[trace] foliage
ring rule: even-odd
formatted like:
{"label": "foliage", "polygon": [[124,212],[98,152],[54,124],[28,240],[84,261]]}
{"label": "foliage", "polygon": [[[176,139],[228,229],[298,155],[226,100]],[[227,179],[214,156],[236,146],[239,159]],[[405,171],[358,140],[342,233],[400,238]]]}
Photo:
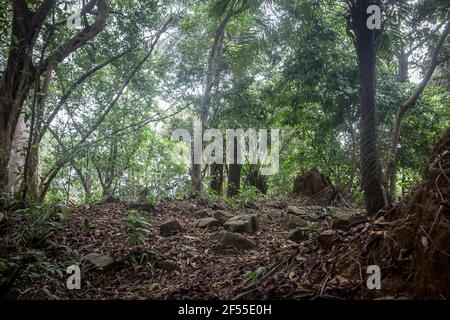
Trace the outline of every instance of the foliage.
{"label": "foliage", "polygon": [[[300,173],[315,168],[331,178],[333,184],[357,201],[361,199],[359,163],[359,101],[356,53],[346,25],[347,8],[343,2],[277,1],[233,1],[115,0],[110,2],[110,14],[105,29],[85,46],[74,52],[55,70],[40,118],[50,120],[48,130],[42,130],[38,156],[40,183],[38,191],[48,187],[43,204],[63,203],[67,205],[98,201],[110,193],[125,201],[155,203],[174,198],[186,198],[190,192],[190,168],[174,159],[171,153],[175,144],[170,135],[176,128],[186,128],[192,135],[193,123],[200,119],[200,106],[208,72],[208,61],[217,25],[228,12],[236,13],[226,26],[224,40],[212,93],[208,128],[218,128],[223,134],[227,128],[281,129],[280,168],[279,173],[267,177],[267,198],[290,194],[295,176]],[[377,95],[378,129],[382,164],[386,164],[394,116],[398,107],[411,93],[429,65],[431,52],[446,19],[446,9],[441,1],[417,1],[383,2],[386,23],[377,58]],[[441,64],[415,106],[404,119],[397,159],[398,190],[404,193],[418,180],[432,145],[448,126],[449,84],[449,61]],[[48,20],[38,38],[32,57],[34,65],[39,65],[39,51],[48,54],[75,31],[64,27],[55,29],[52,37],[44,38],[52,32],[53,21]],[[12,9],[9,3],[0,9],[0,69],[6,69],[12,23]],[[245,185],[247,171],[242,169],[240,197],[233,199],[224,198],[231,206],[240,210],[262,200],[263,196],[252,187]],[[152,55],[139,67],[124,90],[119,91],[135,65],[148,53],[155,35],[162,31]],[[398,55],[409,52],[409,82],[400,82]],[[124,52],[123,56],[111,61],[78,84],[60,106],[61,99],[85,72]],[[1,194],[0,206],[15,208],[21,206],[22,193]],[[201,196],[211,202],[224,200],[208,187],[211,178],[207,169]],[[63,19],[76,5],[76,1],[63,1],[54,12],[54,19]],[[29,93],[23,111],[28,126],[31,122],[33,94]],[[120,95],[114,107],[102,118],[105,107]],[[165,31],[161,27],[171,17],[175,19]],[[448,38],[443,47],[443,57],[450,49]],[[14,185],[19,186],[23,168],[20,173]],[[224,168],[224,191],[228,183]],[[31,205],[30,210],[42,212],[40,208]],[[55,119],[49,118],[56,109]],[[91,228],[86,220],[85,229]]]}
{"label": "foliage", "polygon": [[266,267],[260,267],[254,271],[248,271],[246,274],[249,279],[253,282],[255,282],[264,275],[267,271]]}
{"label": "foliage", "polygon": [[[144,242],[149,234],[149,230],[146,228],[151,225],[149,221],[151,220],[143,214],[145,213],[137,211],[131,211],[129,215],[126,218],[124,222],[124,228],[128,236],[128,242],[131,246],[140,244]],[[141,261],[146,258],[145,257],[141,257]]]}

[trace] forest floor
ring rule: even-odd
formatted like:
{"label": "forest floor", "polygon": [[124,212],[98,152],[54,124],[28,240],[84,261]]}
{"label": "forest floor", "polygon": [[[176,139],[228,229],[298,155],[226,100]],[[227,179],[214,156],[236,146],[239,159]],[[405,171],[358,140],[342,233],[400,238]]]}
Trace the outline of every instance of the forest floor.
{"label": "forest floor", "polygon": [[[384,234],[387,223],[367,218],[362,210],[319,206],[313,206],[304,199],[285,198],[274,201],[267,201],[233,210],[223,202],[210,203],[201,199],[170,201],[158,205],[152,210],[143,214],[149,217],[148,235],[142,244],[131,246],[128,242],[128,235],[124,228],[124,222],[130,211],[127,205],[120,203],[91,204],[73,208],[67,213],[63,227],[57,224],[40,230],[21,214],[17,213],[8,215],[8,224],[0,236],[3,249],[1,255],[10,261],[16,259],[21,266],[21,273],[8,295],[11,299],[356,299],[373,298],[373,291],[366,290],[366,257],[370,255],[370,244]],[[230,248],[223,251],[215,250],[221,225],[211,228],[199,228],[196,224],[201,212],[211,214],[216,210],[222,210],[234,215],[245,213],[257,214],[259,226],[255,232],[242,234],[249,240],[257,246],[249,250]],[[287,211],[295,211],[307,221],[307,226],[301,229],[306,233],[306,238],[296,241],[287,240],[289,229],[286,225]],[[82,272],[81,289],[69,290],[65,284],[69,276],[66,272],[67,267],[79,262]],[[101,271],[87,264],[83,257],[94,253],[104,255],[115,261]],[[160,225],[170,218],[175,218],[184,229],[173,236],[161,236]],[[24,231],[33,229],[33,242],[24,243]]]}

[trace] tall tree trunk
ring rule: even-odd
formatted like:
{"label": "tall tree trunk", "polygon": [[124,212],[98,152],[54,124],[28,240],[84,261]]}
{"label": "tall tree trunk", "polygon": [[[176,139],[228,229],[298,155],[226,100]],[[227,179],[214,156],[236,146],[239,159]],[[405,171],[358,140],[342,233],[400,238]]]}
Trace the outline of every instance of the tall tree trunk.
{"label": "tall tree trunk", "polygon": [[228,177],[228,181],[227,196],[229,197],[233,197],[239,194],[240,190],[241,164],[237,163],[238,158],[237,155],[238,139],[234,136],[235,141],[234,146],[234,162],[233,164],[229,164]]}
{"label": "tall tree trunk", "polygon": [[38,35],[42,26],[43,20],[32,23],[34,19],[34,14],[20,1],[13,1],[13,13],[11,41],[6,67],[0,82],[0,191],[5,189],[8,184],[8,165],[11,153],[12,143],[20,113],[21,113],[24,102],[27,97],[36,72],[32,62],[32,55],[34,46]]}
{"label": "tall tree trunk", "polygon": [[[36,41],[47,17],[55,5],[55,0],[43,0],[35,12],[28,7],[27,1],[15,0],[12,3],[13,10],[11,39],[6,66],[0,84],[0,191],[5,189],[8,184],[8,165],[11,154],[12,142],[19,116],[22,110],[24,103],[35,80],[39,78],[40,74],[33,64],[32,57]],[[107,0],[91,0],[84,6],[82,14],[97,6],[98,14],[94,23],[58,46],[43,62],[39,69],[46,70],[51,70],[73,52],[77,50],[94,37],[104,28],[108,14]]]}
{"label": "tall tree trunk", "polygon": [[92,188],[91,175],[90,177],[89,173],[83,174],[83,173],[82,169],[78,166],[74,164],[73,163],[73,168],[74,168],[80,180],[84,190],[85,194],[85,203],[89,203],[91,199],[92,191],[91,193]]}
{"label": "tall tree trunk", "polygon": [[[231,11],[225,15],[216,30],[214,41],[209,54],[207,74],[205,88],[200,108],[201,110],[201,122],[202,126],[201,131],[201,139],[203,139],[203,134],[207,127],[210,110],[211,99],[212,95],[212,90],[217,77],[219,63],[222,50],[223,42],[225,33],[225,29],[230,19],[235,14]],[[192,188],[191,192],[193,196],[197,195],[202,189],[202,169],[200,163],[192,163]]]}
{"label": "tall tree trunk", "polygon": [[219,164],[213,163],[210,167],[210,173],[212,178],[210,183],[210,187],[213,191],[219,195],[222,195],[223,189],[223,172],[224,166],[223,164]]}
{"label": "tall tree trunk", "polygon": [[357,54],[360,85],[360,146],[361,180],[362,188],[364,195],[365,203],[368,214],[373,215],[384,206],[384,199],[382,187],[382,181],[377,130],[377,114],[375,97],[376,65],[376,49],[380,30],[372,30],[368,29],[366,24],[369,16],[366,12],[368,6],[374,4],[374,1],[366,0],[360,0],[355,2],[351,9],[352,28],[355,36],[355,45]]}
{"label": "tall tree trunk", "polygon": [[409,81],[408,68],[409,70],[409,54],[408,54],[403,51],[401,53],[397,55],[398,63],[399,61],[398,72],[398,78],[400,82],[404,83]]}
{"label": "tall tree trunk", "polygon": [[250,164],[249,167],[248,173],[245,178],[247,186],[248,185],[254,187],[259,190],[262,194],[266,194],[268,189],[267,180],[267,176],[261,175],[259,171],[261,165],[257,164]]}
{"label": "tall tree trunk", "polygon": [[357,136],[353,124],[355,122],[354,117],[352,110],[353,109],[351,104],[347,104],[346,109],[345,107],[347,117],[348,125],[348,130],[350,135],[351,141],[351,169],[350,176],[349,180],[345,186],[344,189],[348,194],[352,194],[354,183],[355,175],[356,177],[357,164],[356,160],[357,156],[356,154],[357,150]]}
{"label": "tall tree trunk", "polygon": [[29,134],[29,129],[25,123],[23,112],[19,118],[14,136],[12,143],[12,149],[8,167],[9,173],[8,182],[9,180],[9,186],[8,191],[17,192],[19,189],[22,178],[23,167],[25,163],[25,153],[27,141]]}

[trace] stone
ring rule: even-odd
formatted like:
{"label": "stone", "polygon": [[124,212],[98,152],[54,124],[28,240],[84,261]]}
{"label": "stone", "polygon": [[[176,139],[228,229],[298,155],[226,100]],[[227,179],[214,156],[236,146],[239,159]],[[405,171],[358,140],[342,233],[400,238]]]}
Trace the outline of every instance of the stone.
{"label": "stone", "polygon": [[210,215],[210,211],[208,209],[205,209],[198,211],[193,215],[197,218],[200,219],[204,218],[208,218]]}
{"label": "stone", "polygon": [[273,208],[280,209],[284,209],[288,208],[289,205],[287,200],[278,200],[280,201],[273,202],[271,205]]}
{"label": "stone", "polygon": [[102,202],[103,203],[121,203],[121,201],[117,198],[116,198],[111,195],[107,195],[103,197]]}
{"label": "stone", "polygon": [[292,214],[287,214],[285,220],[285,226],[287,230],[291,230],[300,227],[306,227],[307,225],[307,221],[300,217],[296,215]]}
{"label": "stone", "polygon": [[112,269],[116,264],[115,260],[110,256],[108,255],[99,254],[95,253],[91,253],[91,254],[86,255],[81,259],[88,262],[92,265],[97,269],[103,271],[107,271]]}
{"label": "stone", "polygon": [[331,221],[332,221],[331,226],[332,229],[347,229],[358,224],[365,222],[369,220],[367,216],[354,216],[348,213],[344,212],[339,212],[332,216]]}
{"label": "stone", "polygon": [[225,210],[225,206],[222,203],[216,202],[211,205],[211,209],[216,210]]}
{"label": "stone", "polygon": [[228,220],[233,217],[233,214],[230,213],[224,210],[216,210],[211,213],[211,215],[212,217],[218,220],[220,224],[223,224]]}
{"label": "stone", "polygon": [[169,236],[174,235],[184,230],[180,223],[176,220],[174,219],[170,219],[160,225],[159,230],[160,228],[160,234],[163,236]]}
{"label": "stone", "polygon": [[176,271],[180,271],[181,273],[181,270],[178,264],[175,262],[171,260],[161,260],[163,261],[158,261],[155,265],[156,269],[157,268],[171,272]]}
{"label": "stone", "polygon": [[336,231],[334,230],[328,229],[330,230],[326,230],[319,235],[317,239],[318,239],[318,242],[324,245],[330,245],[333,241],[335,239]]}
{"label": "stone", "polygon": [[219,225],[219,221],[217,219],[210,217],[209,218],[205,218],[199,219],[194,222],[195,227],[199,228],[216,229],[217,229]]}
{"label": "stone", "polygon": [[1,211],[0,214],[0,224],[1,226],[4,221],[5,216],[4,215]]}
{"label": "stone", "polygon": [[129,209],[137,210],[141,211],[150,212],[155,210],[155,206],[149,203],[129,203],[128,206]]}
{"label": "stone", "polygon": [[243,233],[247,232],[249,233],[253,233],[257,231],[258,229],[259,224],[258,217],[256,214],[243,214],[245,215],[241,215],[235,216],[227,220],[224,224],[224,229],[231,232]]}
{"label": "stone", "polygon": [[296,215],[307,215],[305,211],[302,210],[295,206],[288,206],[287,210],[287,214],[288,213]]}
{"label": "stone", "polygon": [[243,235],[222,230],[218,234],[218,238],[219,238],[218,242],[215,247],[215,250],[219,252],[231,247],[240,250],[247,250],[255,248],[256,244],[252,241],[248,239]]}
{"label": "stone", "polygon": [[287,239],[295,242],[300,242],[308,239],[308,235],[306,231],[306,229],[302,228],[299,227],[289,232],[287,236]]}

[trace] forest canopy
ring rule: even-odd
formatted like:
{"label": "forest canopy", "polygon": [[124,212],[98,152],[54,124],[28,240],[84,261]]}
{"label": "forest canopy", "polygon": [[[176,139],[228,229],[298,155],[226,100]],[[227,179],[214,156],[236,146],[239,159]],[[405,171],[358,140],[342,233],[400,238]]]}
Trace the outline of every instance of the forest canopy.
{"label": "forest canopy", "polygon": [[[193,129],[194,121],[202,121],[204,128],[216,128],[225,133],[226,128],[277,128],[281,130],[280,169],[278,174],[264,177],[264,193],[279,195],[291,193],[295,175],[315,168],[324,173],[348,196],[361,201],[360,118],[357,50],[354,45],[355,33],[349,23],[350,15],[346,1],[92,1],[87,3],[75,1],[48,1],[32,3],[23,9],[24,1],[6,1],[1,9],[0,67],[3,71],[2,94],[2,141],[2,152],[12,152],[11,156],[3,155],[2,189],[21,193],[22,200],[76,202],[100,200],[104,195],[115,195],[125,200],[138,200],[140,190],[149,190],[146,201],[157,202],[168,197],[182,197],[191,193],[190,175],[205,184],[214,174],[215,168],[190,168],[174,160],[169,152],[174,144],[171,135],[175,128]],[[445,1],[399,1],[382,7],[383,29],[376,41],[376,131],[379,137],[379,171],[390,171],[386,187],[392,196],[403,195],[418,181],[431,148],[449,124],[448,41],[439,38],[449,33],[446,27],[448,8]],[[418,89],[433,64],[435,71],[401,120],[402,127],[395,145],[395,165],[390,162],[393,151],[391,145],[398,110]],[[247,177],[254,172],[253,164],[243,163],[240,175],[243,190],[254,187]],[[18,38],[22,19],[34,13],[35,21],[22,32],[28,42],[22,44]],[[8,119],[9,103],[6,99],[13,99],[15,105]],[[29,73],[17,78],[15,73],[23,72],[26,67]],[[65,22],[70,17],[80,24]],[[73,15],[81,9],[78,21]],[[27,84],[16,87],[20,79]]]}

